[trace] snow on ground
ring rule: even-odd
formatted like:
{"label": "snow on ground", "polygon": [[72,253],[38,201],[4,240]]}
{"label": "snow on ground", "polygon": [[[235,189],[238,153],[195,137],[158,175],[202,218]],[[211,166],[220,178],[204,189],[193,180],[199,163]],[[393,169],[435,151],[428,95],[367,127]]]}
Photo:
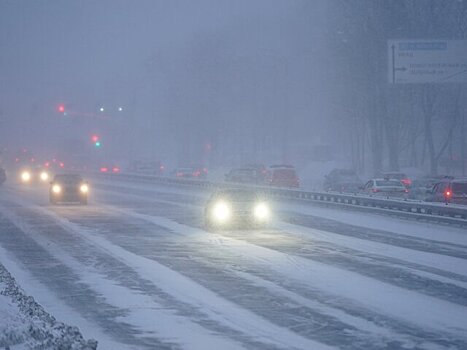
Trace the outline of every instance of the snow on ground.
{"label": "snow on ground", "polygon": [[[265,301],[257,307],[280,305],[279,310],[311,310],[330,319],[332,323],[345,325],[343,332],[362,342],[359,347],[372,342],[376,348],[460,349],[467,343],[467,305],[462,295],[450,295],[452,290],[465,290],[467,286],[467,239],[464,231],[457,228],[386,217],[382,215],[335,208],[328,208],[289,201],[276,205],[281,213],[273,229],[244,235],[240,232],[207,233],[191,218],[199,216],[209,191],[141,183],[95,181],[95,202],[86,208],[49,207],[43,203],[45,197],[34,203],[26,192],[23,198],[14,197],[8,198],[13,207],[4,207],[0,213],[31,240],[72,273],[77,283],[88,286],[99,295],[102,303],[124,312],[114,318],[121,324],[131,325],[141,337],[154,337],[170,341],[176,347],[187,349],[221,348],[226,349],[252,348],[252,343],[231,334],[241,334],[271,348],[321,349],[335,348],[333,341],[298,331],[286,323],[282,324],[268,312],[262,313],[237,301],[238,294],[230,298],[227,288],[213,289],[203,279],[216,278],[234,279],[246,297],[258,288],[264,291]],[[0,260],[50,312],[66,322],[78,326],[86,336],[98,339],[101,349],[125,348],[124,344],[113,343],[113,338],[69,308],[57,296],[47,295],[47,287],[43,286],[18,265],[7,251],[0,247]],[[146,290],[123,283],[112,275],[110,270],[95,261],[87,262],[87,255],[70,253],[70,249],[83,249],[94,248],[110,263],[117,262],[136,275],[139,280],[147,282],[217,325],[214,331],[201,322],[196,314],[186,315]],[[29,324],[34,320],[27,317],[9,293],[0,293],[0,311],[8,321],[0,323],[4,337],[19,349],[32,347],[24,339],[32,342]],[[400,274],[395,280],[379,278],[358,269],[360,260],[383,271]],[[177,262],[185,260],[200,273],[197,277],[186,274]],[[433,282],[431,294],[409,286],[413,283]],[[68,333],[56,333],[53,323],[43,328],[60,337],[53,341],[69,341]],[[205,273],[204,263],[216,264],[218,277]],[[333,256],[356,264],[348,267],[326,256]],[[128,225],[129,232],[121,233],[114,225]],[[154,250],[154,255],[144,253],[146,243]],[[313,319],[305,317],[302,324],[308,328]],[[28,222],[24,222],[26,212],[36,216]],[[168,243],[169,253],[155,245]],[[337,347],[353,348],[348,344],[338,343]],[[219,330],[234,330],[229,336]],[[85,347],[96,344],[82,340]],[[1,291],[5,279],[0,274]],[[194,244],[198,250],[190,250],[190,244]],[[214,251],[215,255],[206,255],[205,251]],[[170,260],[164,260],[161,254],[167,254]],[[318,248],[307,253],[314,245]],[[300,311],[294,317],[300,319]]]}
{"label": "snow on ground", "polygon": [[[33,297],[26,295],[22,289],[18,286],[15,280],[0,262],[0,347],[19,350],[26,349],[75,349],[90,350],[98,348],[96,340],[85,340],[80,332],[78,328],[69,326],[57,320],[47,312],[35,301]],[[0,261],[6,260],[6,252],[0,248]]]}

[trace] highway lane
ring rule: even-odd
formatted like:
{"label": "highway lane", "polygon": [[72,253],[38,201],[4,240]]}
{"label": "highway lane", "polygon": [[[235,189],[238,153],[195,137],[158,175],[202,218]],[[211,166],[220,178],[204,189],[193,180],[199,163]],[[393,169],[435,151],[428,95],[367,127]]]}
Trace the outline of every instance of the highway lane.
{"label": "highway lane", "polygon": [[[132,348],[201,348],[207,344],[233,348],[381,348],[462,348],[467,346],[465,334],[466,276],[462,268],[465,263],[465,245],[426,240],[421,243],[402,232],[391,241],[387,232],[315,219],[310,222],[303,213],[283,212],[280,220],[267,229],[254,231],[234,230],[212,234],[202,230],[202,207],[207,194],[201,191],[96,181],[89,207],[48,205],[46,189],[20,189],[14,185],[2,190],[0,244],[42,283],[48,286],[58,298],[117,341]],[[423,309],[427,306],[436,312],[436,317]],[[366,243],[357,250],[359,241]]]}

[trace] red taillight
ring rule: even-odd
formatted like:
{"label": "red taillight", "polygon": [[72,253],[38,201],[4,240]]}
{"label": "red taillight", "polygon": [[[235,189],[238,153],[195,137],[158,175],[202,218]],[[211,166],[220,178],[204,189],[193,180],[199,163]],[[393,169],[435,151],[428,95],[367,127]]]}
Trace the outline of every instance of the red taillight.
{"label": "red taillight", "polygon": [[101,167],[100,170],[100,172],[108,172],[108,168],[106,167]]}
{"label": "red taillight", "polygon": [[59,165],[62,169],[64,167],[64,163],[62,162],[60,162]]}
{"label": "red taillight", "polygon": [[404,189],[404,192],[407,193],[410,191],[408,189]]}
{"label": "red taillight", "polygon": [[407,178],[406,179],[402,179],[401,181],[404,185],[409,186],[411,184],[411,180]]}
{"label": "red taillight", "polygon": [[372,191],[374,193],[376,193],[380,191],[379,189],[375,188],[373,188]]}
{"label": "red taillight", "polygon": [[192,176],[199,177],[201,173],[199,172],[201,171],[196,171],[192,174],[194,175]]}
{"label": "red taillight", "polygon": [[447,197],[451,197],[452,193],[450,190],[448,190],[445,192],[445,196]]}
{"label": "red taillight", "polygon": [[120,172],[120,168],[116,167],[113,167],[112,170],[114,173]]}

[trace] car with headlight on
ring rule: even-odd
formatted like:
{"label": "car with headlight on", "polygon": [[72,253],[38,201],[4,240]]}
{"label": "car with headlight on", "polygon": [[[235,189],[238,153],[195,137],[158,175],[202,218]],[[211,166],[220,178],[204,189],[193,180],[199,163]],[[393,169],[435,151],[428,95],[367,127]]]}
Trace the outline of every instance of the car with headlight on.
{"label": "car with headlight on", "polygon": [[36,183],[48,183],[52,177],[50,170],[47,169],[42,167],[29,167],[25,168],[21,168],[19,172],[19,178],[20,182],[25,184]]}
{"label": "car with headlight on", "polygon": [[33,177],[33,173],[32,169],[28,168],[21,168],[18,173],[19,181],[24,184],[28,184],[32,182]]}
{"label": "car with headlight on", "polygon": [[53,179],[50,183],[49,200],[51,204],[64,203],[79,203],[85,206],[88,202],[89,185],[80,175],[76,174],[58,174],[60,175],[55,175]]}
{"label": "car with headlight on", "polygon": [[239,227],[261,227],[266,225],[271,219],[271,209],[269,204],[265,198],[261,194],[254,190],[248,189],[222,189],[214,193],[207,202],[205,209],[205,226],[208,230],[219,229],[225,229]]}
{"label": "car with headlight on", "polygon": [[52,173],[49,169],[42,167],[38,167],[33,170],[33,175],[32,173],[33,178],[36,182],[47,183],[52,179]]}

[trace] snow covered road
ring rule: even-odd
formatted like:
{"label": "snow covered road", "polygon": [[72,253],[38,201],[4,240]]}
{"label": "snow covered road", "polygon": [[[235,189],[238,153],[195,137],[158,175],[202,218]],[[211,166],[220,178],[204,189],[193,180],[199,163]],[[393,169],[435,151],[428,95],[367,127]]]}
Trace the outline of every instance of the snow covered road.
{"label": "snow covered road", "polygon": [[203,206],[208,194],[202,190],[95,180],[89,206],[49,206],[46,188],[23,188],[13,185],[1,187],[0,212],[0,262],[11,272],[22,287],[59,320],[80,328],[85,337],[98,340],[100,349],[361,349],[467,349],[467,231],[458,228],[385,217],[381,215],[318,207],[293,202],[276,203],[278,218],[269,228],[260,230],[232,230],[213,234],[205,231],[202,225]]}

